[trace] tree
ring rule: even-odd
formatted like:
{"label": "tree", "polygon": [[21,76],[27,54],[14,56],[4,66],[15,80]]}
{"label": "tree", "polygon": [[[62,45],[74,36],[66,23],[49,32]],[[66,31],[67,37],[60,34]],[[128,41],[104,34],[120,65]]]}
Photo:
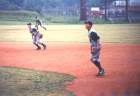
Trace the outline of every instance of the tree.
{"label": "tree", "polygon": [[0,0],[0,8],[1,10],[5,10],[9,8],[10,2],[6,0]]}
{"label": "tree", "polygon": [[108,4],[108,0],[105,0],[105,20],[109,19],[108,18],[107,16],[107,12],[108,8],[107,9]]}
{"label": "tree", "polygon": [[128,0],[125,0],[126,4],[125,10],[126,12],[126,22],[129,22],[128,13]]}
{"label": "tree", "polygon": [[24,0],[24,9],[27,10],[35,11],[39,13],[41,13],[42,9],[42,8],[44,5],[44,3],[40,0]]}
{"label": "tree", "polygon": [[87,11],[86,4],[86,0],[80,0],[80,20],[82,21],[87,19]]}

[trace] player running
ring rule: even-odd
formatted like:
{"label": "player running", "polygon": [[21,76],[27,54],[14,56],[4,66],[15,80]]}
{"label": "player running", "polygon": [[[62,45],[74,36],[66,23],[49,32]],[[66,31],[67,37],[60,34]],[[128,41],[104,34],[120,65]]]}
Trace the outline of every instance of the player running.
{"label": "player running", "polygon": [[[46,45],[41,42],[40,43],[40,39],[44,36],[38,32],[40,31],[38,31],[34,28],[30,27],[33,25],[30,23],[27,24],[29,30],[32,35],[33,43],[37,48],[36,50],[40,50],[42,45],[45,51],[46,47]],[[40,45],[41,45],[41,46],[40,47]]]}
{"label": "player running", "polygon": [[97,34],[94,28],[93,30],[92,27],[93,23],[89,21],[87,21],[86,23],[85,21],[85,26],[88,31],[88,34],[91,46],[91,62],[95,64],[95,65],[99,70],[98,74],[95,76],[104,76],[104,72],[105,74],[104,70],[101,65],[99,59],[101,47],[100,40],[100,38]]}
{"label": "player running", "polygon": [[41,27],[45,30],[48,30],[43,26],[42,25],[41,19],[40,21],[36,15],[35,19],[36,18],[35,22],[36,22],[35,26],[38,31],[39,27],[38,29],[39,25]]}

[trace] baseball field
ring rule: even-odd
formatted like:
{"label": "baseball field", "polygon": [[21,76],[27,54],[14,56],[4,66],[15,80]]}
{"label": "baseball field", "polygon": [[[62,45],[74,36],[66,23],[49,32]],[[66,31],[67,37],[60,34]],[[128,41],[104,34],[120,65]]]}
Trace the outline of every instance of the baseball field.
{"label": "baseball field", "polygon": [[101,62],[104,68],[106,73],[104,77],[99,78],[94,75],[98,72],[96,68],[90,61],[90,48],[88,42],[88,34],[85,29],[83,25],[46,25],[47,31],[40,29],[40,31],[43,35],[42,41],[47,44],[47,49],[45,50],[36,51],[32,43],[32,39],[30,34],[27,29],[27,25],[0,25],[0,88],[0,96],[140,96],[140,33],[140,24],[100,24],[94,26],[98,33],[101,37],[102,45],[101,58]]}

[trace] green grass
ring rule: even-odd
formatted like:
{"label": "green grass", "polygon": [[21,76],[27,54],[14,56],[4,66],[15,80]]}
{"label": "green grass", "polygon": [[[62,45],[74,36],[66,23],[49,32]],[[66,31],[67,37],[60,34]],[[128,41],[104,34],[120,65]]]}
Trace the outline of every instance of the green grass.
{"label": "green grass", "polygon": [[75,16],[76,17],[68,16],[47,16],[46,19],[47,24],[79,24],[80,23],[78,15],[77,17]]}
{"label": "green grass", "polygon": [[44,72],[27,69],[16,68],[12,67],[0,67],[0,95],[3,96],[74,96],[74,94],[65,89],[67,82],[69,82],[73,80],[74,78],[73,76],[66,74],[51,72]]}
{"label": "green grass", "polygon": [[0,11],[0,25],[6,25],[4,24],[8,25],[12,25],[15,24],[13,25],[17,24],[15,25],[21,24],[19,25],[23,24],[26,24],[28,22],[34,22],[35,20],[35,16],[37,16],[43,18],[36,12],[35,12],[20,10],[22,11]]}
{"label": "green grass", "polygon": [[[94,26],[98,33],[101,37],[101,41],[107,43],[140,43],[140,24],[96,24],[98,25],[94,25]],[[88,36],[87,29],[86,31],[84,25],[46,25],[47,29],[47,32],[40,28],[40,32],[44,35],[43,40],[43,41],[54,42],[88,42]],[[26,25],[0,25],[0,42],[32,42],[32,39],[30,33],[29,33]]]}
{"label": "green grass", "polygon": [[19,11],[0,11],[0,25],[24,25],[28,22],[33,22],[34,24],[35,20],[35,16],[36,16],[40,17],[43,22],[49,24],[47,23],[52,24],[76,24],[80,23],[79,21],[79,17],[65,16],[51,16],[47,15],[46,17],[42,16],[36,12],[26,11],[23,10]]}
{"label": "green grass", "polygon": [[[32,22],[35,23],[35,16],[36,16],[40,17],[43,22],[43,23],[48,24],[58,24],[56,25],[61,24],[83,24],[82,20],[81,22],[80,20],[80,16],[55,16],[47,14],[46,16],[42,16],[42,15],[36,12],[23,10],[12,11],[8,10],[10,11],[6,11],[0,10],[0,25],[24,25],[28,22]],[[112,22],[109,20],[107,21],[103,19],[95,18],[93,20],[95,24],[111,24],[114,22]],[[117,21],[119,22],[115,22],[115,23],[120,24],[125,24],[128,22],[122,21]]]}

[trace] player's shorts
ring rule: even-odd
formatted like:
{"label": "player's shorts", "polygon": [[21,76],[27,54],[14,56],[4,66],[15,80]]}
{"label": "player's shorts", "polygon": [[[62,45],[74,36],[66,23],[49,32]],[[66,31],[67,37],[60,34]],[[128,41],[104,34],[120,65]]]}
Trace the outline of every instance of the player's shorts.
{"label": "player's shorts", "polygon": [[91,53],[91,60],[95,61],[99,61],[100,51],[100,49],[95,49],[95,51]]}

